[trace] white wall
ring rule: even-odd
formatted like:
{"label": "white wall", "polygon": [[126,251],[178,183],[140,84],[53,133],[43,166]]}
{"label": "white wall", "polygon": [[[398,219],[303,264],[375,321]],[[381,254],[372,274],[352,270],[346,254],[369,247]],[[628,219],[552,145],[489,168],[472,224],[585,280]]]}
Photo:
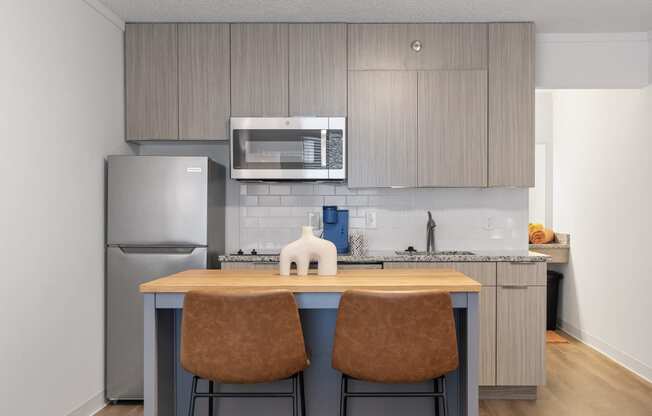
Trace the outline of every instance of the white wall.
{"label": "white wall", "polygon": [[3,30],[0,42],[2,61],[0,67],[0,187],[2,194],[0,205],[0,350],[0,415],[19,416],[90,414],[103,403],[104,375],[104,157],[108,154],[128,151],[123,139],[123,39],[121,30],[81,0],[42,1],[0,1]]}
{"label": "white wall", "polygon": [[554,228],[571,234],[571,258],[563,279],[561,317],[563,328],[652,381],[652,334],[650,320],[652,308],[652,262],[650,258],[650,234],[652,230],[652,198],[650,183],[652,179],[652,86],[638,90],[554,91]]}
{"label": "white wall", "polygon": [[556,89],[565,88],[577,89],[618,88],[642,88],[650,83],[649,71],[649,37],[647,32],[633,32],[629,33],[557,34],[538,34],[536,42],[536,88]]}

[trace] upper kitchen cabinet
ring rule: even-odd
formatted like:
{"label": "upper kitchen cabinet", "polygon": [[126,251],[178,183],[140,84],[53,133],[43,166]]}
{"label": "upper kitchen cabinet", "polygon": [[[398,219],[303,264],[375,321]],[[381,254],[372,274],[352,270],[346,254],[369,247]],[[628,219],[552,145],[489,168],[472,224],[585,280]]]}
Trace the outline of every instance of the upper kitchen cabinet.
{"label": "upper kitchen cabinet", "polygon": [[347,41],[346,24],[289,24],[289,115],[294,116],[346,116],[347,112]]}
{"label": "upper kitchen cabinet", "polygon": [[179,131],[178,118],[178,67],[177,24],[127,24],[125,36],[126,128],[126,140],[154,140],[177,139]]}
{"label": "upper kitchen cabinet", "polygon": [[500,23],[489,25],[489,85],[489,127],[488,138],[489,160],[489,186],[512,186],[529,187],[534,185],[534,90],[535,86],[534,65],[534,25],[530,23]]}
{"label": "upper kitchen cabinet", "polygon": [[348,51],[348,64],[350,70],[429,70],[452,69],[487,69],[487,25],[482,23],[444,24],[418,23],[416,24],[349,24]]}
{"label": "upper kitchen cabinet", "polygon": [[348,108],[348,145],[349,155],[348,186],[355,187],[416,186],[417,180],[416,169],[417,121],[417,73],[406,71],[349,71]]}
{"label": "upper kitchen cabinet", "polygon": [[487,74],[485,70],[463,70],[447,71],[424,71],[418,73],[418,147],[417,151],[418,171],[418,187],[483,187],[487,185]]}
{"label": "upper kitchen cabinet", "polygon": [[179,138],[184,139],[204,140],[211,139],[228,139],[228,124],[230,113],[230,70],[229,41],[230,33],[228,24],[193,24],[178,24],[179,64]]}
{"label": "upper kitchen cabinet", "polygon": [[289,111],[288,98],[288,24],[248,24],[231,24],[231,111],[233,116],[287,116]]}
{"label": "upper kitchen cabinet", "polygon": [[228,140],[227,126],[230,113],[229,24],[126,24],[125,46],[126,86],[126,139],[135,141],[188,139],[193,140]]}

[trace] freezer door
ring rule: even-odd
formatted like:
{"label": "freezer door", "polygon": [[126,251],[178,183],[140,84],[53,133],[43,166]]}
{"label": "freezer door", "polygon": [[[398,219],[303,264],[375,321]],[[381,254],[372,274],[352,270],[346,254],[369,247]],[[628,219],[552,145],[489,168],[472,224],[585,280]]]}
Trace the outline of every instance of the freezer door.
{"label": "freezer door", "polygon": [[107,310],[106,357],[106,388],[108,400],[142,400],[143,396],[143,295],[138,292],[138,284],[160,277],[189,269],[206,269],[207,248],[130,248],[107,247],[107,291],[106,306]]}
{"label": "freezer door", "polygon": [[175,246],[183,245],[192,246],[207,246],[207,210],[208,158],[204,157],[127,156],[108,156],[108,245]]}

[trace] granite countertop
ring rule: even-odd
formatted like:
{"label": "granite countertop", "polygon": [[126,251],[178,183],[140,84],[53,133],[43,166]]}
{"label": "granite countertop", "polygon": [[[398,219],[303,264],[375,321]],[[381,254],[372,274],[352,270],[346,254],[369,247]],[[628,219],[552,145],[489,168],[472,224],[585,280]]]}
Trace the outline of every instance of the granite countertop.
{"label": "granite countertop", "polygon": [[553,242],[544,244],[529,244],[529,250],[546,249],[570,249],[570,235],[567,233],[555,233],[555,239]]}
{"label": "granite countertop", "polygon": [[[404,262],[545,262],[549,261],[550,256],[530,251],[478,251],[473,254],[458,254],[454,255],[442,254],[396,254],[392,252],[371,252],[364,256],[338,255],[338,263],[363,263]],[[222,255],[217,258],[221,262],[241,262],[274,263],[279,261],[279,255]]]}
{"label": "granite countertop", "polygon": [[529,244],[529,245],[530,250],[545,249],[549,249],[556,248],[567,249],[571,246],[567,243],[556,243],[552,242],[554,243],[540,244]]}

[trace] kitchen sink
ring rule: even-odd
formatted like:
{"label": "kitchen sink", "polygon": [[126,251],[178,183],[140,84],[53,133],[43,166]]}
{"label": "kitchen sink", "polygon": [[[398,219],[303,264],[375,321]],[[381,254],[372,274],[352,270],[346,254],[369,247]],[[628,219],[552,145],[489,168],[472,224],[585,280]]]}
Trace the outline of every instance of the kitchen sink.
{"label": "kitchen sink", "polygon": [[437,251],[429,253],[425,251],[409,250],[404,250],[402,251],[395,251],[396,254],[401,255],[450,255],[448,256],[455,255],[474,255],[475,253],[468,251],[459,251],[455,250],[447,251]]}

